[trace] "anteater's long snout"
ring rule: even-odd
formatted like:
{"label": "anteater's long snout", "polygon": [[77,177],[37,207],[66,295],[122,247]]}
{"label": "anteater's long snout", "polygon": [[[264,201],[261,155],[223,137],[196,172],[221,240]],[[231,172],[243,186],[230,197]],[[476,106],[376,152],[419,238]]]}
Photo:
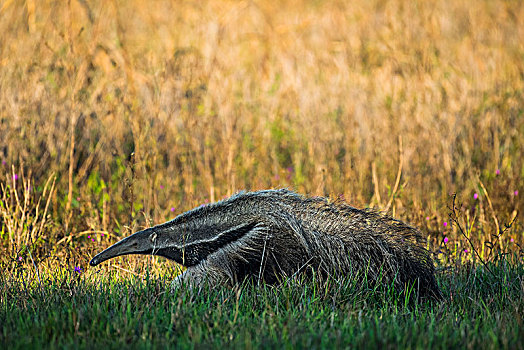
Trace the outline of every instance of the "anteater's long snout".
{"label": "anteater's long snout", "polygon": [[125,238],[111,246],[95,256],[90,262],[90,266],[95,266],[109,259],[119,256],[131,254],[147,254],[152,252],[155,234],[152,229],[149,228],[145,230],[137,232],[129,237]]}

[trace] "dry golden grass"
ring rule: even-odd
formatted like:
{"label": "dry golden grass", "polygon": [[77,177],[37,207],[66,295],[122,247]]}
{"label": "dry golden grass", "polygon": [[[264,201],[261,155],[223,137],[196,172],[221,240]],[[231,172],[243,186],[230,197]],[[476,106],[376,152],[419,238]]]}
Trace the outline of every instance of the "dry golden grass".
{"label": "dry golden grass", "polygon": [[[498,239],[492,237],[524,209],[522,194],[524,179],[524,45],[524,5],[519,1],[303,1],[85,1],[4,1],[0,3],[0,157],[2,161],[2,245],[9,251],[1,260],[27,258],[31,248],[40,257],[67,251],[84,264],[92,251],[108,245],[107,234],[126,235],[140,227],[162,221],[206,201],[216,201],[241,189],[288,187],[309,195],[343,196],[351,205],[378,207],[420,226],[435,247],[441,246],[445,231],[454,245],[455,258],[467,245],[455,228],[445,227],[451,193],[458,193],[460,218],[483,256],[489,240],[500,251],[518,252],[523,242],[523,230],[518,221]],[[40,216],[48,198],[50,203],[45,217]],[[28,203],[16,202],[15,192]],[[33,242],[28,251],[23,242]]]}

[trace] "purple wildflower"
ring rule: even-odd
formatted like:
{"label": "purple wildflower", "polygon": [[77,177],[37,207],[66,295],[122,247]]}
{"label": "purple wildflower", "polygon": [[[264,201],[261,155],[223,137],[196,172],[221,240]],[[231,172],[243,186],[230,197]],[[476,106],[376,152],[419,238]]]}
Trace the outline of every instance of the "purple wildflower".
{"label": "purple wildflower", "polygon": [[20,255],[18,258],[19,261],[22,261],[23,259]]}
{"label": "purple wildflower", "polygon": [[74,271],[78,273],[78,274],[82,273],[82,268],[77,266],[75,266]]}
{"label": "purple wildflower", "polygon": [[478,199],[478,193],[474,193],[473,197],[475,198],[473,199]]}
{"label": "purple wildflower", "polygon": [[95,242],[95,240],[96,239],[92,238],[92,241]]}
{"label": "purple wildflower", "polygon": [[2,160],[2,165],[6,165],[6,161],[4,160]]}
{"label": "purple wildflower", "polygon": [[430,217],[428,216],[425,218],[428,222],[430,219]]}
{"label": "purple wildflower", "polygon": [[171,207],[170,211],[173,212],[175,211],[175,207]]}
{"label": "purple wildflower", "polygon": [[17,178],[19,178],[17,174],[15,174],[14,173],[13,178],[15,181],[19,179]]}
{"label": "purple wildflower", "polygon": [[158,186],[161,188],[159,189],[164,189],[164,186],[162,185]]}
{"label": "purple wildflower", "polygon": [[468,253],[469,252],[467,248],[465,250],[464,248],[464,253]]}
{"label": "purple wildflower", "polygon": [[496,169],[496,175],[500,175],[500,170],[498,169]]}
{"label": "purple wildflower", "polygon": [[515,195],[513,196],[517,196],[518,194],[518,190],[515,190],[513,194]]}
{"label": "purple wildflower", "polygon": [[104,235],[104,233],[101,233],[102,238]]}
{"label": "purple wildflower", "polygon": [[294,171],[294,168],[293,167],[290,167],[286,168],[286,169],[288,173],[286,177],[287,182],[288,181],[291,181]]}
{"label": "purple wildflower", "polygon": [[88,236],[89,240],[91,237],[89,234]]}
{"label": "purple wildflower", "polygon": [[448,237],[445,237],[443,241],[445,244],[449,241]]}
{"label": "purple wildflower", "polygon": [[510,242],[514,242],[514,239],[512,238],[511,237]]}
{"label": "purple wildflower", "polygon": [[448,223],[446,222],[444,222],[443,225],[445,227],[447,227]]}

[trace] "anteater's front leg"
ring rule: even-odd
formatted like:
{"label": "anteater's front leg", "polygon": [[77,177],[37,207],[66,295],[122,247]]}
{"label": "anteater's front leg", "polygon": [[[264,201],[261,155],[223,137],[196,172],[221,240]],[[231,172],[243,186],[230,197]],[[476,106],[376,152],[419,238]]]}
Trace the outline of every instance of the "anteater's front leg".
{"label": "anteater's front leg", "polygon": [[205,262],[195,266],[188,267],[186,271],[178,276],[171,282],[171,291],[182,286],[187,286],[191,288],[198,288],[203,286],[207,283],[212,286],[226,284],[230,281],[229,277],[219,268],[208,263]]}
{"label": "anteater's front leg", "polygon": [[186,285],[192,288],[204,286],[206,283],[213,286],[233,284],[239,281],[236,272],[238,268],[233,262],[233,260],[225,251],[220,251],[209,256],[198,264],[193,266],[188,267],[186,271],[174,279],[171,285],[172,290],[182,285]]}

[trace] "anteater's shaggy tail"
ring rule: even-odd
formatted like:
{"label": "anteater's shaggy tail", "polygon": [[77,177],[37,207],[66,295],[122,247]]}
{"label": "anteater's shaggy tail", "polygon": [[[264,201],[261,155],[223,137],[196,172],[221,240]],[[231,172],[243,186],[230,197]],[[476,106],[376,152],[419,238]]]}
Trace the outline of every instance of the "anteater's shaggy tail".
{"label": "anteater's shaggy tail", "polygon": [[366,276],[367,280],[393,284],[400,290],[412,285],[421,295],[439,298],[441,294],[435,280],[432,260],[419,231],[404,223],[371,210],[359,210],[341,202],[331,203],[325,198],[307,198],[287,190],[266,190],[255,192],[237,194],[226,200],[191,210],[166,223],[138,232],[110,247],[93,258],[91,262],[93,266],[113,257],[126,254],[151,254],[163,256],[188,267],[187,271],[177,279],[195,284],[206,280],[212,283],[237,283],[247,278],[253,278],[270,283],[274,283],[301,270],[311,270],[311,267],[320,273],[338,278],[345,276]]}

